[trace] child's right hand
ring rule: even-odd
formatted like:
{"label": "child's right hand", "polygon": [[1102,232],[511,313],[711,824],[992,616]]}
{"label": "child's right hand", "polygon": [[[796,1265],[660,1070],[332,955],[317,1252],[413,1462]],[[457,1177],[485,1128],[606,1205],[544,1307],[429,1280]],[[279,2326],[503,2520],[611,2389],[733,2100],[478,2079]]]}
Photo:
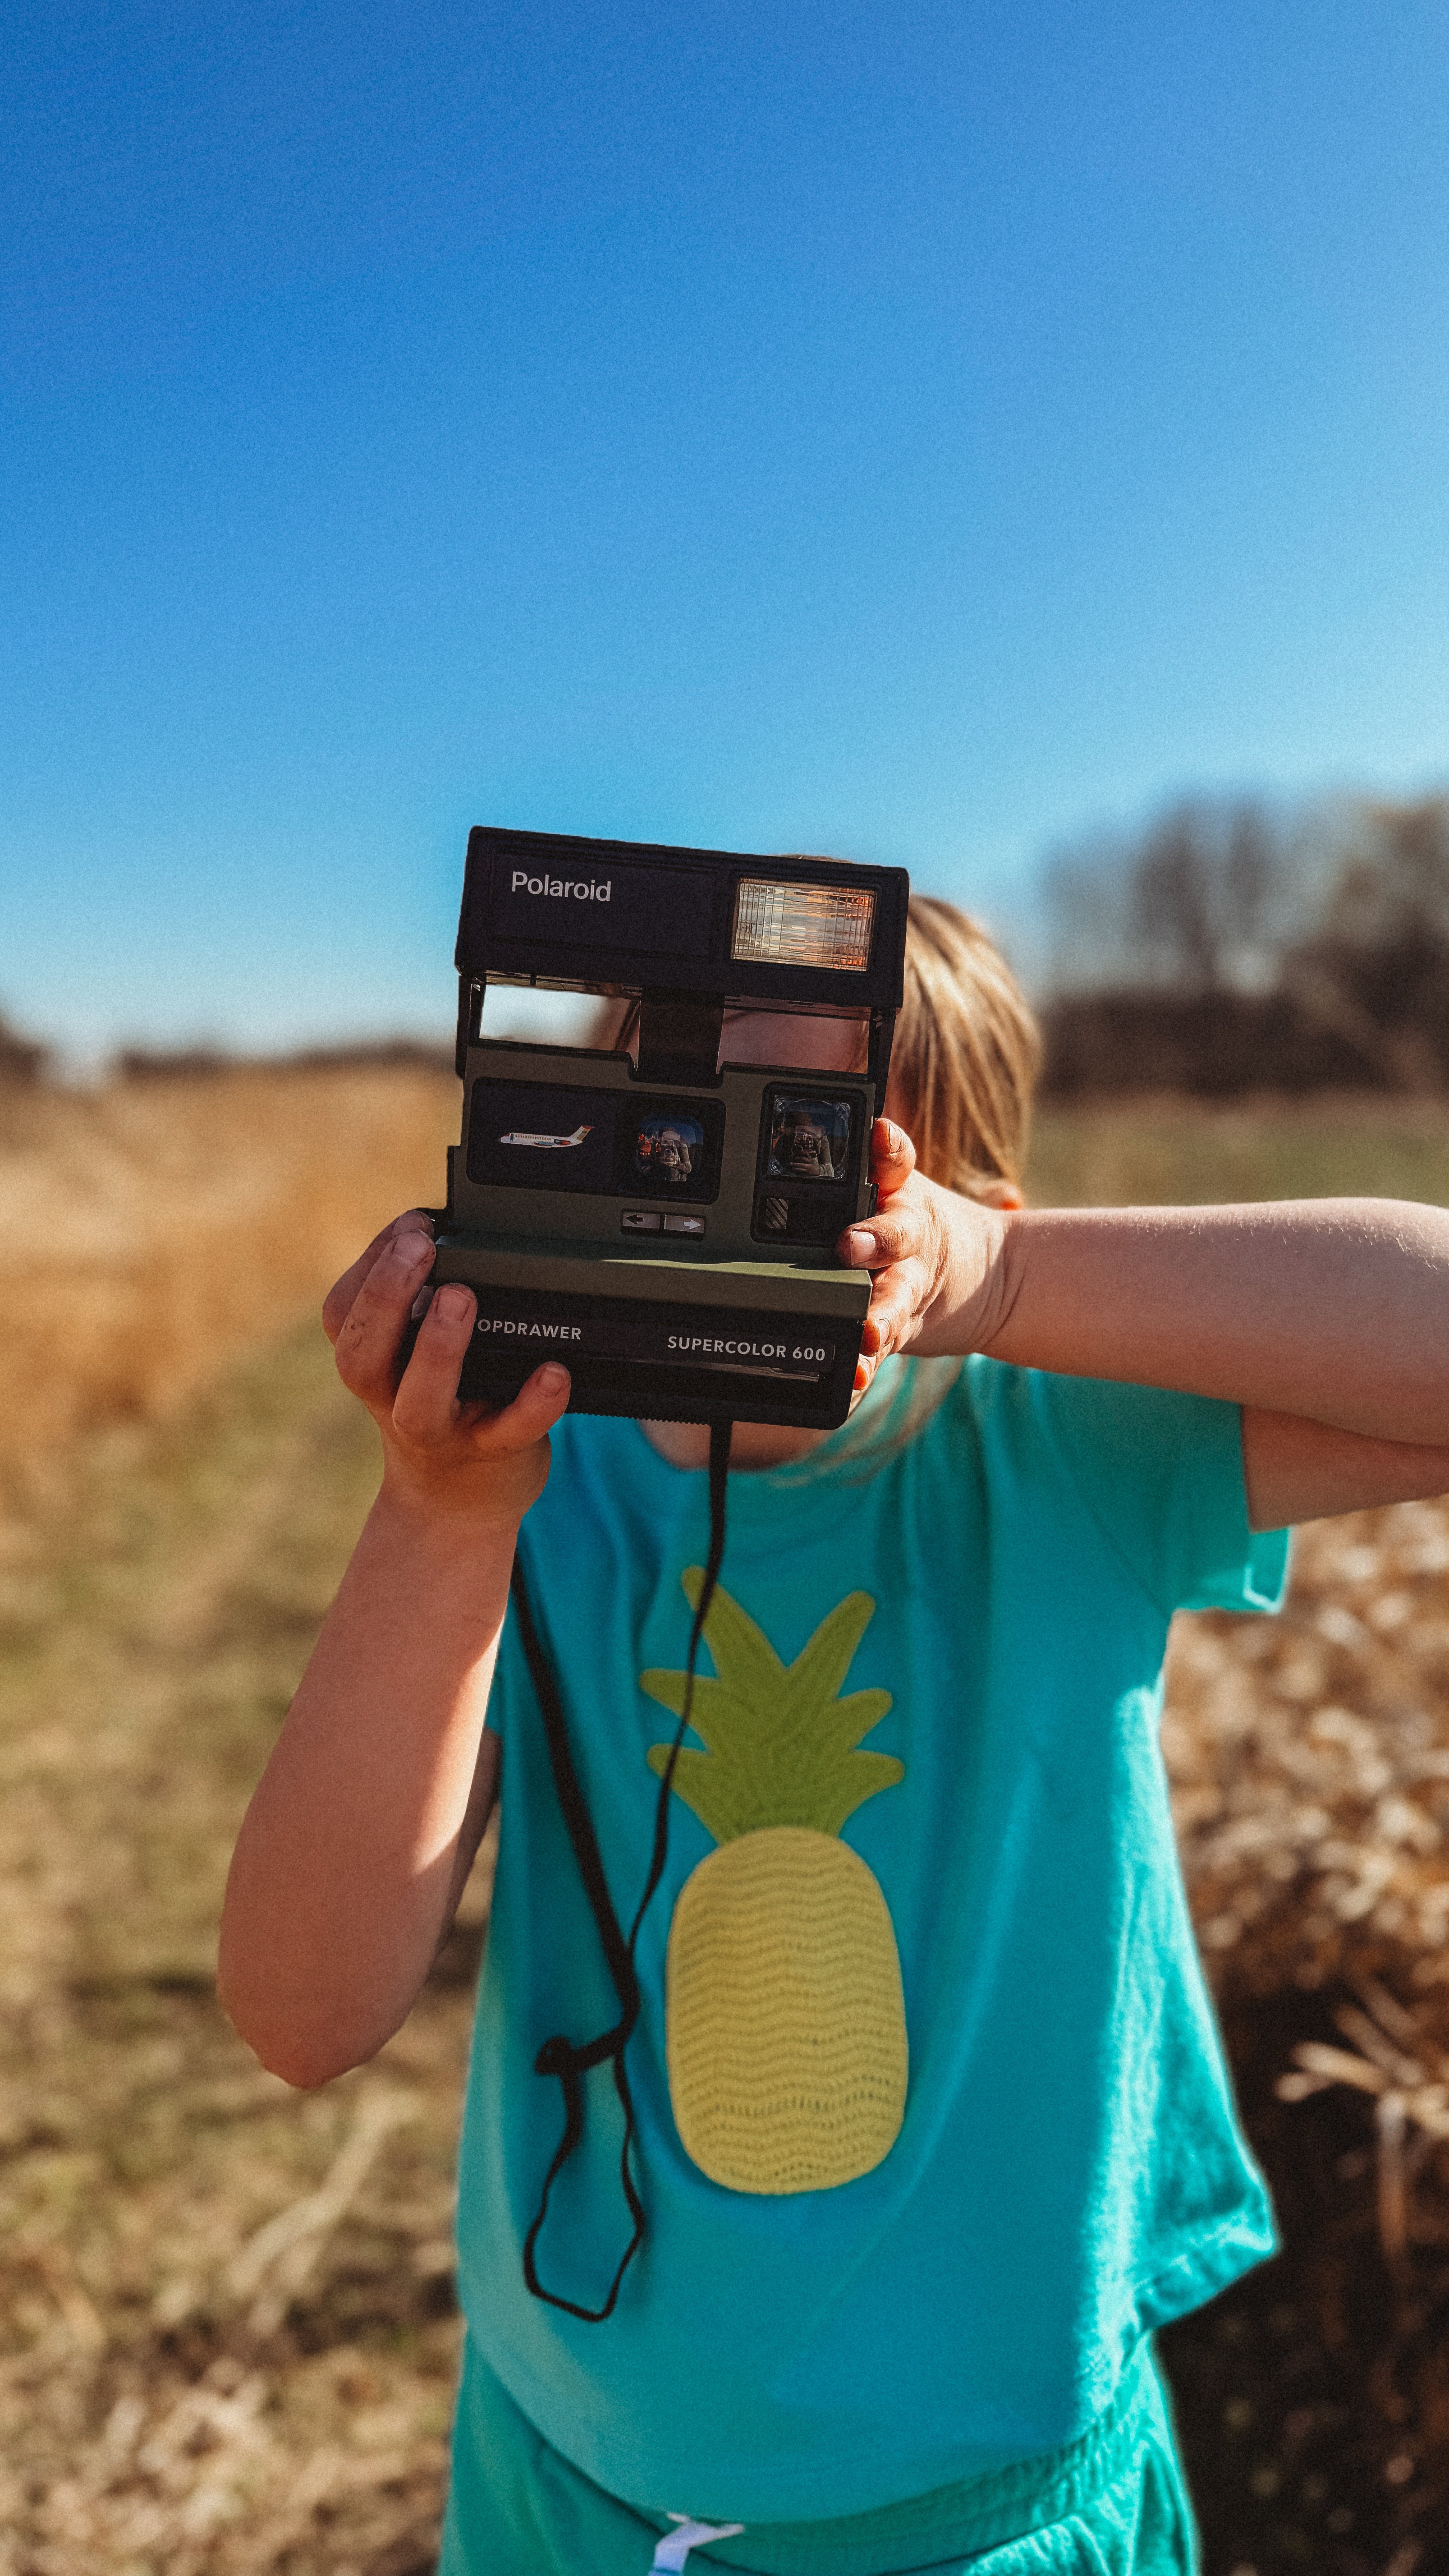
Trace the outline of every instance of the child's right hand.
{"label": "child's right hand", "polygon": [[477,1312],[473,1292],[454,1283],[433,1294],[406,1369],[399,1370],[400,1345],[435,1252],[429,1219],[414,1208],[385,1228],[327,1294],[322,1319],[344,1384],[368,1407],[381,1432],[385,1461],[382,1500],[432,1520],[463,1520],[470,1530],[515,1528],[546,1482],[549,1464],[548,1431],[566,1408],[569,1373],[555,1362],[540,1366],[510,1405],[498,1410],[459,1402],[456,1388]]}

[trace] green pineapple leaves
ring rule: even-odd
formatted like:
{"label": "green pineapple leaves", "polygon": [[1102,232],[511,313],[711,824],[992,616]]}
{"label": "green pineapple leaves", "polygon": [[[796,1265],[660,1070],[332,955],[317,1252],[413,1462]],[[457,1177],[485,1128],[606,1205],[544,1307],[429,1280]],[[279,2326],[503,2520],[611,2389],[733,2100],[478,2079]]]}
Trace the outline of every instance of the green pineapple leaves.
{"label": "green pineapple leaves", "polygon": [[[795,1825],[835,1836],[858,1805],[904,1777],[904,1764],[894,1757],[854,1749],[892,1706],[892,1694],[879,1688],[838,1695],[876,1604],[867,1592],[852,1593],[827,1615],[792,1666],[786,1668],[760,1628],[726,1591],[717,1588],[702,1632],[715,1662],[717,1678],[696,1676],[690,1724],[707,1749],[681,1748],[672,1786],[720,1843],[769,1827]],[[678,1717],[684,1708],[685,1673],[651,1668],[639,1677],[643,1691]],[[702,1569],[689,1568],[681,1580],[692,1610],[697,1607],[703,1581]],[[665,1770],[669,1746],[657,1743],[646,1756],[656,1776]]]}

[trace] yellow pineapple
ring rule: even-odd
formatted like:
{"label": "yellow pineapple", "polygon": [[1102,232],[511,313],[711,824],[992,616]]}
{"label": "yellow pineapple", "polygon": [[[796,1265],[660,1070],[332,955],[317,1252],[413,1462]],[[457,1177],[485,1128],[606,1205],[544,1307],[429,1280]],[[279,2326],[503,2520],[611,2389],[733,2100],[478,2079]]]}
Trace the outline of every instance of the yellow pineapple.
{"label": "yellow pineapple", "polygon": [[[888,1907],[870,1868],[838,1835],[860,1803],[905,1776],[899,1759],[855,1749],[892,1705],[880,1688],[838,1695],[875,1605],[865,1592],[841,1600],[788,1669],[755,1623],[723,1589],[716,1590],[704,1629],[718,1678],[696,1678],[690,1724],[708,1749],[681,1748],[672,1783],[718,1842],[682,1888],[671,1923],[666,1968],[666,2040],[671,2098],[678,2132],[690,2158],[713,2180],[737,2191],[778,2194],[833,2188],[880,2164],[899,2134],[906,2093],[907,2041],[898,1953]],[[641,1675],[642,1689],[678,1716],[684,1707],[685,1674],[653,1669]],[[682,1578],[692,1609],[698,1605],[703,1577],[696,1567]],[[658,1744],[646,1758],[662,1775],[670,1747]]]}

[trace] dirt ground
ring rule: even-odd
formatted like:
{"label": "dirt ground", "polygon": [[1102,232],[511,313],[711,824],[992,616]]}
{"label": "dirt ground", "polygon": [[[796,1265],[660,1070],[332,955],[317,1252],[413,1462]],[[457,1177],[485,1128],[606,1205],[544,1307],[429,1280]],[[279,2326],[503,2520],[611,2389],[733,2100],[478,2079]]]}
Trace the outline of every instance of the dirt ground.
{"label": "dirt ground", "polygon": [[[99,1372],[65,1418],[80,1428],[0,1526],[0,2576],[420,2576],[432,2567],[457,2343],[450,2240],[452,2147],[488,1883],[484,1858],[455,1936],[410,2024],[374,2066],[306,2100],[264,2075],[224,2024],[211,1987],[219,1894],[233,1831],[370,1497],[376,1468],[372,1429],[342,1395],[315,1326],[277,1334],[276,1282],[263,1280],[252,1308],[235,1285],[211,1359],[109,1407]],[[1449,1507],[1413,1505],[1304,1533],[1289,1613],[1280,1622],[1181,1621],[1164,1738],[1190,1884],[1248,2121],[1277,2193],[1287,2251],[1166,2341],[1213,2576],[1438,2576],[1449,2551]],[[1106,1111],[1043,1130],[1044,1196],[1206,1195],[1305,1167],[1449,1198],[1449,1151],[1416,1109],[1391,1133],[1361,1122],[1339,1167],[1312,1119],[1197,1120],[1166,1108],[1133,1125]],[[420,1196],[451,1110],[442,1084],[361,1177]],[[135,1192],[164,1248],[164,1194],[135,1150]]]}

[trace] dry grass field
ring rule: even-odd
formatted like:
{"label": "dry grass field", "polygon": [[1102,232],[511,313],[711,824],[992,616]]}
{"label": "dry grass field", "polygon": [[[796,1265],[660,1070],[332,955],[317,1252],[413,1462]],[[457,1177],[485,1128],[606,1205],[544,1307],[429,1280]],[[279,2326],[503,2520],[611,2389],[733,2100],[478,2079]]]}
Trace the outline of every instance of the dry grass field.
{"label": "dry grass field", "polygon": [[0,1479],[34,1492],[75,1433],[107,1423],[153,1419],[215,1374],[217,1364],[288,1327],[383,1220],[412,1200],[442,1197],[445,1143],[456,1138],[457,1083],[419,1069],[321,1068],[280,1072],[243,1069],[199,1081],[145,1080],[88,1092],[0,1086]]}
{"label": "dry grass field", "polygon": [[[346,1252],[396,1205],[437,1195],[457,1089],[420,1073],[311,1073],[8,1101],[0,1115],[0,1202],[37,1251],[0,1255],[0,1445],[9,1479],[0,1569],[0,2572],[24,2576],[421,2576],[432,2567],[456,2342],[449,2237],[453,2133],[488,1880],[483,1861],[459,1928],[410,2024],[374,2067],[306,2100],[262,2074],[222,2021],[211,1990],[215,1921],[230,1838],[373,1489],[374,1434],[338,1387],[309,1307]],[[1164,1736],[1194,1902],[1251,2124],[1278,2191],[1289,2251],[1168,2341],[1215,2576],[1437,2576],[1449,2553],[1449,1507],[1412,1506],[1306,1532],[1284,1620],[1180,1622]],[[1055,1112],[1039,1135],[1037,1189],[1059,1201],[1377,1187],[1449,1202],[1449,1123],[1416,1104],[1195,1112],[1170,1104]]]}

